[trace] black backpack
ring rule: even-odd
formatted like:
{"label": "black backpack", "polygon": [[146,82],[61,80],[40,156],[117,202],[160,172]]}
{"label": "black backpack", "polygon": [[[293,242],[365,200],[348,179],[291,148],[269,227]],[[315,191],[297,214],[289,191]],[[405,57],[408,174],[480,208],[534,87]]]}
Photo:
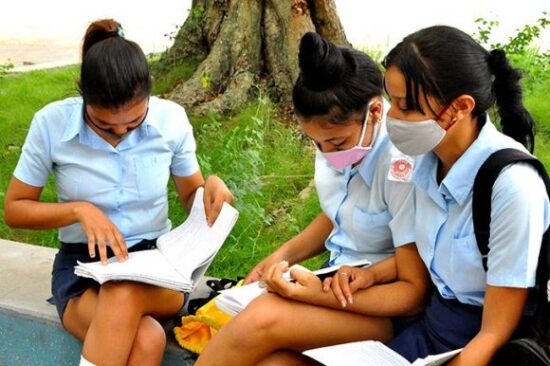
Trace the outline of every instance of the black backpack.
{"label": "black backpack", "polygon": [[[549,285],[550,271],[550,255],[549,251],[550,239],[550,230],[546,230],[543,236],[536,277],[536,286],[530,291],[522,322],[514,338],[503,346],[493,358],[491,365],[512,365],[516,366],[531,365],[550,365],[550,305],[549,301],[550,289]],[[550,198],[550,180],[542,163],[534,157],[517,149],[504,149],[495,152],[484,162],[477,174],[474,182],[472,207],[474,228],[477,244],[482,255],[484,267],[487,271],[487,260],[490,222],[491,218],[491,204],[492,188],[496,179],[503,168],[510,164],[520,162],[529,164],[536,169],[544,181],[547,192]]]}

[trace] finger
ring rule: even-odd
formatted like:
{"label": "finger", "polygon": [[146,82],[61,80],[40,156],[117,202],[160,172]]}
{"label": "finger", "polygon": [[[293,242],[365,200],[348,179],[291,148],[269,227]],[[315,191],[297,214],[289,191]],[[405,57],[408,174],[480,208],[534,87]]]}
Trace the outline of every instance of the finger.
{"label": "finger", "polygon": [[262,277],[262,280],[265,286],[269,289],[269,285],[273,276],[273,273],[277,265],[277,263],[270,265],[269,267]]}
{"label": "finger", "polygon": [[222,196],[218,195],[218,196],[214,197],[214,201],[212,203],[210,207],[210,212],[208,216],[208,222],[210,226],[213,225],[222,209],[224,200]]}
{"label": "finger", "polygon": [[233,194],[228,190],[228,194],[226,196],[225,201],[229,203],[230,204],[232,204],[234,202],[235,198]]}
{"label": "finger", "polygon": [[124,260],[128,259],[128,251],[126,243],[124,238],[118,229],[115,227],[113,230],[113,234],[118,245],[121,251],[121,254]]}
{"label": "finger", "polygon": [[323,284],[323,290],[324,292],[328,292],[330,289],[332,281],[332,277],[328,277],[324,279]]}
{"label": "finger", "polygon": [[287,284],[288,286],[289,282],[283,278],[283,272],[286,272],[288,269],[288,262],[282,260],[282,262],[272,265],[267,275],[266,282],[267,286],[276,292],[282,295],[286,295],[288,289]]}
{"label": "finger", "polygon": [[117,241],[113,233],[109,232],[108,234],[107,232],[107,240],[112,250],[116,257],[119,261],[123,261],[123,258],[121,250]]}
{"label": "finger", "polygon": [[244,282],[244,284],[248,284],[254,282],[255,282],[261,279],[262,275],[263,272],[260,269],[254,268],[248,275],[245,279]]}
{"label": "finger", "polygon": [[107,264],[107,250],[105,240],[105,238],[101,237],[97,237],[97,241],[96,239],[98,250],[100,255],[100,259],[102,264]]}
{"label": "finger", "polygon": [[296,280],[296,282],[302,286],[308,286],[314,279],[318,279],[319,278],[315,275],[309,272],[298,269],[293,269],[290,274],[292,278]]}
{"label": "finger", "polygon": [[341,276],[340,277],[340,286],[342,290],[343,294],[347,300],[348,303],[351,304],[353,303],[353,299],[349,284],[352,279],[355,275],[354,274],[354,268],[347,266],[342,266],[339,271]]}
{"label": "finger", "polygon": [[340,287],[344,296],[349,304],[353,304],[353,300],[349,285],[350,278],[350,274],[344,270],[340,274],[339,279],[340,283]]}
{"label": "finger", "polygon": [[209,219],[211,211],[212,199],[210,190],[206,184],[205,186],[203,196],[203,202],[205,210],[205,214],[207,219],[207,222],[210,226],[209,222]]}
{"label": "finger", "polygon": [[90,258],[95,258],[96,256],[96,248],[95,244],[96,242],[95,237],[92,232],[91,234],[87,234],[88,240],[88,246],[89,254]]}
{"label": "finger", "polygon": [[343,308],[345,308],[347,304],[346,300],[344,296],[340,287],[340,276],[338,272],[336,272],[333,279],[331,287],[334,294],[340,303]]}
{"label": "finger", "polygon": [[245,278],[243,283],[246,285],[247,284],[251,284],[249,283],[255,282],[259,280],[259,277],[254,271],[250,273]]}
{"label": "finger", "polygon": [[287,279],[283,277],[283,272],[288,271],[288,264],[284,263],[280,263],[276,268],[273,274],[273,277],[271,283],[273,290],[280,295],[287,298],[292,298],[293,294],[296,289],[296,283],[292,283]]}

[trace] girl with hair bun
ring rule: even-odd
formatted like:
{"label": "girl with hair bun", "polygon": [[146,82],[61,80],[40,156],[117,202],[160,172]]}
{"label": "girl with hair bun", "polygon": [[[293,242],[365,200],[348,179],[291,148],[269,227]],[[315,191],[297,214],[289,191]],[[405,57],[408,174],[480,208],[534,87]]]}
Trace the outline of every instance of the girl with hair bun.
{"label": "girl with hair bun", "polygon": [[[541,239],[549,224],[549,203],[544,183],[534,168],[524,163],[511,164],[500,173],[492,189],[491,219],[486,270],[476,240],[472,218],[472,190],[475,177],[482,164],[493,152],[506,148],[532,151],[534,145],[533,120],[523,105],[519,70],[512,68],[502,50],[487,51],[461,30],[445,26],[434,26],[409,35],[388,54],[384,62],[386,68],[385,87],[392,102],[386,122],[390,139],[398,149],[407,154],[425,154],[417,163],[414,176],[416,212],[415,237],[419,253],[427,268],[435,288],[424,314],[395,338],[389,346],[409,360],[464,347],[460,355],[451,361],[450,365],[487,365],[497,350],[512,336],[521,319],[528,288],[534,286]],[[487,112],[496,102],[503,134],[489,121]]]}
{"label": "girl with hair bun", "polygon": [[[382,97],[383,85],[381,70],[367,55],[351,48],[336,46],[315,33],[307,33],[301,40],[299,55],[300,73],[293,90],[294,109],[301,129],[316,146],[315,169],[315,184],[322,211],[304,230],[258,264],[247,277],[246,282],[263,280],[271,293],[260,296],[216,334],[198,359],[197,365],[222,365],[289,364],[306,360],[301,354],[303,350],[339,343],[367,339],[387,341],[393,337],[395,323],[389,317],[414,314],[422,311],[429,280],[415,247],[413,232],[413,206],[410,176],[415,160],[400,153],[390,143],[386,132],[385,119],[388,106]],[[295,269],[291,274],[297,281],[294,285],[281,278],[289,266],[326,251],[330,252],[329,265],[340,265],[366,258],[375,264],[364,271],[370,275],[359,282],[352,276],[351,288],[364,288],[352,298],[350,293],[343,294],[337,284],[340,279],[349,280],[350,267],[342,267],[334,280],[330,278],[323,283],[316,276]]]}
{"label": "girl with hair bun", "polygon": [[[147,59],[137,44],[124,38],[119,22],[108,19],[94,22],[89,26],[84,37],[79,87],[81,96],[51,103],[35,114],[19,160],[6,194],[4,213],[6,223],[12,227],[35,229],[59,228],[60,249],[55,258],[52,274],[52,295],[64,328],[84,343],[80,364],[153,365],[161,363],[166,342],[164,330],[157,319],[175,316],[183,306],[186,294],[137,282],[108,282],[100,286],[96,282],[74,275],[74,267],[78,261],[87,262],[99,259],[106,264],[109,256],[124,262],[129,252],[155,248],[157,237],[170,230],[171,224],[168,216],[167,183],[171,176],[182,204],[189,210],[197,187],[204,186],[205,211],[210,223],[215,222],[224,201],[232,201],[233,197],[221,179],[213,176],[204,181],[195,154],[196,148],[191,126],[183,108],[171,102],[150,96],[152,83]],[[58,203],[39,202],[42,190],[52,172],[55,177]]]}

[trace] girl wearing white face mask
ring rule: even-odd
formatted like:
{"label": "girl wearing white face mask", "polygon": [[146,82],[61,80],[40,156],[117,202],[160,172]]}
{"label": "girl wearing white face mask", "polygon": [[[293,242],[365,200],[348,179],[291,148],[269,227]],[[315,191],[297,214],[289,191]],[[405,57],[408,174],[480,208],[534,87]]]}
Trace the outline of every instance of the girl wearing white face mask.
{"label": "girl wearing white face mask", "polygon": [[[415,236],[419,253],[429,271],[435,289],[424,315],[400,334],[389,345],[410,360],[463,347],[461,354],[452,361],[450,365],[485,365],[513,333],[521,318],[529,287],[533,287],[542,235],[549,225],[549,203],[544,184],[533,167],[519,163],[511,165],[501,172],[493,187],[487,272],[483,267],[473,228],[472,215],[472,191],[474,179],[482,163],[495,151],[510,147],[526,151],[522,144],[532,150],[534,143],[533,120],[522,104],[519,70],[512,69],[502,50],[486,51],[465,33],[451,27],[437,26],[422,30],[408,36],[389,53],[385,61],[385,88],[391,99],[391,108],[388,114],[387,125],[390,138],[397,148],[408,154],[427,154],[418,160],[414,176],[416,213]],[[487,111],[496,102],[504,135],[488,120]]]}
{"label": "girl wearing white face mask", "polygon": [[[263,279],[271,293],[260,297],[216,334],[198,360],[198,365],[235,364],[284,364],[302,359],[300,351],[325,345],[363,339],[391,339],[394,327],[388,317],[418,312],[422,309],[428,281],[426,272],[417,253],[412,235],[413,209],[409,179],[414,160],[398,152],[390,143],[385,128],[385,114],[389,106],[382,98],[382,75],[377,65],[366,55],[350,48],[336,46],[313,33],[307,33],[301,41],[299,58],[301,72],[293,91],[294,107],[300,127],[316,146],[315,183],[322,211],[301,233],[287,242],[257,265],[247,277],[247,282]],[[300,271],[293,271],[297,284],[287,283],[281,276],[288,266],[319,254],[326,250],[330,252],[329,265],[343,264],[360,259],[368,259],[376,264],[365,271],[371,277],[361,286],[367,288],[354,297],[339,298],[331,291],[329,282],[323,283],[316,277]],[[388,282],[392,284],[377,286],[372,285]],[[344,278],[348,273],[340,272]]]}

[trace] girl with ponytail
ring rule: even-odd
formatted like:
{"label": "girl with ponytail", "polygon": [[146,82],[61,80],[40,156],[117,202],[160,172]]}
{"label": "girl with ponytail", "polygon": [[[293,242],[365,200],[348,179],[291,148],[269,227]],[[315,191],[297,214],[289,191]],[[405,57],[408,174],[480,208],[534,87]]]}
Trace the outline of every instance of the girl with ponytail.
{"label": "girl with ponytail", "polygon": [[[62,100],[48,105],[35,114],[18,164],[6,193],[4,210],[6,223],[12,227],[34,229],[59,228],[60,249],[55,258],[52,274],[52,295],[64,328],[84,343],[81,364],[131,365],[136,364],[159,365],[162,361],[166,340],[163,328],[157,319],[175,316],[184,304],[186,294],[137,282],[108,282],[100,286],[96,282],[74,275],[76,261],[89,262],[99,259],[106,264],[109,256],[124,261],[129,252],[155,248],[157,236],[169,231],[171,226],[168,216],[167,183],[172,178],[182,204],[189,210],[197,187],[204,185],[206,215],[211,223],[216,219],[224,200],[231,201],[233,197],[223,182],[214,175],[204,180],[197,162],[192,128],[182,107],[171,102],[150,96],[152,84],[147,59],[137,44],[125,38],[119,23],[110,19],[92,22],[84,38],[79,86],[81,97]],[[58,203],[40,202],[40,195],[51,173],[55,176]]]}
{"label": "girl with ponytail", "polygon": [[[451,361],[450,365],[487,365],[495,353],[512,335],[521,319],[528,288],[534,286],[542,236],[549,224],[549,202],[543,181],[532,166],[520,163],[510,165],[499,175],[492,189],[492,204],[487,271],[483,268],[483,259],[477,245],[472,218],[472,190],[475,177],[482,164],[493,152],[506,148],[532,151],[534,146],[533,119],[523,105],[519,70],[512,68],[503,50],[487,51],[461,30],[445,26],[434,26],[409,35],[388,54],[385,60],[385,89],[392,102],[387,119],[388,134],[395,146],[405,154],[425,154],[417,163],[413,179],[416,210],[415,236],[419,254],[428,269],[435,288],[424,314],[389,343],[390,347],[411,361],[427,355],[464,347],[460,355]],[[488,110],[496,103],[502,134],[488,118]]]}
{"label": "girl with ponytail", "polygon": [[[385,123],[388,104],[382,97],[383,86],[381,70],[367,55],[351,48],[335,46],[315,33],[307,33],[301,40],[299,55],[300,73],[293,90],[294,109],[300,127],[316,146],[315,183],[322,211],[304,230],[258,264],[247,277],[246,282],[262,280],[271,293],[260,296],[215,335],[201,355],[196,365],[247,365],[266,364],[281,365],[304,361],[301,351],[326,345],[365,339],[390,340],[394,331],[394,324],[388,317],[416,313],[422,310],[429,279],[414,245],[412,188],[410,176],[415,160],[400,153],[388,141]],[[291,284],[282,278],[282,273],[291,265],[312,257],[327,250],[331,253],[327,265],[343,265],[334,279],[326,279],[324,283],[314,275],[298,270],[291,271],[297,284]],[[340,289],[339,281],[355,280],[354,269],[344,265],[362,259],[367,259],[376,264],[363,271],[366,276],[350,284],[351,288],[363,288],[352,297],[348,285]]]}

